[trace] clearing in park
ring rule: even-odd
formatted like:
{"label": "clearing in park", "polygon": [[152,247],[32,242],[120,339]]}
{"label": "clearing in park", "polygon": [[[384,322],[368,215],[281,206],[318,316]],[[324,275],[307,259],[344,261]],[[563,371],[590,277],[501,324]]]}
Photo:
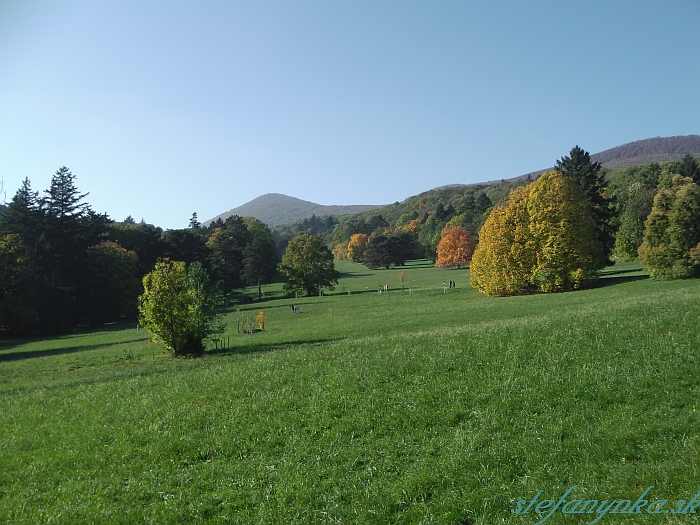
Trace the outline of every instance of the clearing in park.
{"label": "clearing in park", "polygon": [[[296,300],[285,297],[280,283],[262,287],[266,298],[258,302],[257,287],[249,289],[255,301],[227,313],[227,332],[210,342],[202,359],[174,359],[148,342],[147,333],[130,323],[53,338],[0,340],[0,523],[441,523],[536,523],[536,517],[510,513],[519,499],[558,497],[574,484],[581,499],[626,499],[653,484],[649,499],[690,500],[700,487],[700,421],[696,410],[700,392],[700,280],[652,281],[632,262],[606,269],[598,287],[569,293],[488,298],[469,287],[469,270],[436,270],[429,261],[413,261],[397,269],[373,271],[345,260],[337,264],[342,276],[334,292]],[[236,318],[256,320],[263,311],[265,328],[238,334]],[[659,517],[645,513],[634,516],[635,523],[659,523]],[[559,512],[548,523],[564,523]],[[442,282],[457,284],[445,292]]]}

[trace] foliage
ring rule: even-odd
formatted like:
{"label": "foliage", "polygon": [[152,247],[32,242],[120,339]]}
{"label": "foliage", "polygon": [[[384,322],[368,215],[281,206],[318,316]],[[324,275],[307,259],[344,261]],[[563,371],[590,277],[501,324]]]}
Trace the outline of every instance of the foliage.
{"label": "foliage", "polygon": [[218,298],[210,287],[207,273],[199,263],[193,263],[187,269],[184,262],[178,261],[162,260],[157,262],[154,270],[143,278],[144,293],[140,297],[140,322],[154,337],[156,341],[172,352],[173,356],[200,355],[204,352],[204,339],[208,336],[222,332],[224,327],[220,324],[217,309],[219,305]]}
{"label": "foliage", "polygon": [[505,204],[497,206],[492,212],[481,231],[480,242],[473,256],[471,264],[471,285],[488,295],[506,295],[526,291],[533,287],[543,292],[564,291],[578,288],[595,277],[596,271],[605,266],[601,245],[596,236],[595,225],[584,195],[580,188],[572,179],[557,172],[544,173],[537,181],[524,188],[513,190]]}
{"label": "foliage", "polygon": [[90,285],[90,295],[87,300],[90,304],[90,313],[95,324],[103,319],[134,318],[137,314],[137,297],[142,291],[138,270],[138,258],[135,252],[124,249],[118,244],[111,241],[104,241],[88,249],[88,256],[91,260]]}
{"label": "foliage", "polygon": [[277,275],[277,255],[275,245],[269,228],[263,223],[255,218],[250,217],[244,219],[248,233],[248,240],[243,252],[243,269],[242,273],[245,284],[253,284],[258,286],[258,299],[261,299],[262,294],[261,285],[271,283]]}
{"label": "foliage", "polygon": [[474,252],[470,266],[470,284],[487,295],[507,295],[521,292],[529,288],[533,279],[533,271],[537,263],[535,242],[529,226],[529,216],[527,206],[531,185],[513,190],[506,201],[493,209],[481,230],[479,243]]}
{"label": "foliage", "polygon": [[309,296],[318,294],[324,287],[333,290],[340,275],[335,269],[331,252],[319,237],[307,234],[303,234],[296,237],[290,242],[284,255],[279,270],[286,280],[285,288],[288,292],[305,291]]}
{"label": "foliage", "polygon": [[443,268],[453,266],[459,268],[468,264],[471,260],[475,247],[471,232],[459,226],[443,228],[441,239],[437,247],[437,257],[436,266]]}
{"label": "foliage", "polygon": [[168,230],[162,233],[163,250],[161,257],[184,262],[189,265],[195,262],[201,262],[206,261],[208,254],[206,239],[203,235],[204,232],[198,228],[186,228],[188,229]]}
{"label": "foliage", "polygon": [[345,243],[337,243],[332,251],[334,260],[344,260],[348,258],[348,245]]}
{"label": "foliage", "polygon": [[264,331],[265,329],[266,316],[264,312],[265,311],[260,311],[256,317],[255,321],[259,326],[260,330]]}
{"label": "foliage", "polygon": [[348,243],[348,258],[354,262],[358,263],[364,260],[369,239],[369,235],[363,233],[352,234]]}
{"label": "foliage", "polygon": [[557,172],[544,173],[532,186],[528,199],[529,226],[535,245],[537,264],[533,273],[535,283],[541,292],[564,291],[579,288],[587,282],[595,278],[596,272],[606,266],[601,244],[596,237],[596,227],[584,194],[572,180]]}
{"label": "foliage", "polygon": [[[0,325],[11,333],[62,332],[77,325],[108,321],[114,318],[97,315],[90,300],[95,294],[96,275],[100,270],[94,266],[89,250],[103,240],[109,221],[108,216],[95,213],[84,200],[85,196],[77,191],[75,177],[66,167],[61,167],[52,178],[50,186],[42,198],[32,191],[29,180],[25,179],[0,220],[0,232],[4,235],[16,235],[23,248],[23,263],[21,271],[15,273],[13,289],[2,298]],[[104,296],[103,301],[113,301],[114,297]]]}
{"label": "foliage", "polygon": [[695,184],[700,184],[700,164],[696,158],[689,154],[686,154],[683,158],[680,164],[678,172],[681,175],[690,178]]}
{"label": "foliage", "polygon": [[113,223],[108,226],[105,239],[116,243],[127,250],[135,252],[138,260],[138,275],[140,280],[147,273],[153,269],[158,258],[164,257],[166,249],[165,244],[161,239],[162,229],[144,223],[138,224],[132,221],[134,224],[121,224]]}
{"label": "foliage", "polygon": [[569,156],[565,156],[555,162],[555,169],[564,175],[570,177],[581,187],[591,209],[597,232],[597,236],[603,246],[604,256],[608,261],[615,245],[614,212],[611,199],[606,196],[605,189],[606,183],[601,163],[591,161],[590,154],[577,145],[570,152]]}
{"label": "foliage", "polygon": [[653,278],[672,279],[697,275],[700,270],[694,250],[700,241],[700,187],[689,178],[678,175],[664,175],[660,181],[651,212],[645,223],[644,240],[639,249],[639,255],[645,268]]}
{"label": "foliage", "polygon": [[623,206],[619,221],[619,227],[616,234],[614,254],[618,259],[629,261],[637,258],[638,250],[643,240],[644,228],[644,223],[652,208],[654,193],[654,189],[646,187],[639,182],[635,182],[627,188],[624,194]]}
{"label": "foliage", "polygon": [[403,265],[408,258],[414,253],[413,245],[413,238],[407,232],[401,232],[396,234],[387,236],[383,235],[376,235],[369,239],[366,249],[363,263],[370,268],[376,268],[383,267],[387,269],[392,265]]}

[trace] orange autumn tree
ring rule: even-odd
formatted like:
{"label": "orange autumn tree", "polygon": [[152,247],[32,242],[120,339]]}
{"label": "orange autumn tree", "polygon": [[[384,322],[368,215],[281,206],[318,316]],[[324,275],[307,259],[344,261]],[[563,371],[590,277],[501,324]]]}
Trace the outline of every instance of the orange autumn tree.
{"label": "orange autumn tree", "polygon": [[369,239],[368,235],[361,233],[357,234],[353,234],[348,243],[348,258],[355,262],[361,262],[364,260],[365,254]]}
{"label": "orange autumn tree", "polygon": [[437,247],[437,260],[434,266],[443,268],[454,266],[460,267],[468,264],[471,260],[475,247],[471,232],[459,226],[453,227],[446,227],[442,230],[441,237]]}

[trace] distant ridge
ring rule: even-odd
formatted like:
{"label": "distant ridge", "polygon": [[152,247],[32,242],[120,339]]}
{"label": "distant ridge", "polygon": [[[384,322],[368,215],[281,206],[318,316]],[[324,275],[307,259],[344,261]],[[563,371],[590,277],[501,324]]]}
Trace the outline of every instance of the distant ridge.
{"label": "distant ridge", "polygon": [[[633,166],[638,166],[648,164],[652,162],[667,162],[682,159],[686,153],[700,158],[700,136],[696,135],[659,137],[645,139],[632,142],[597,153],[591,155],[592,160],[600,163],[606,168],[613,170],[618,170]],[[529,175],[533,178],[554,168],[552,167],[516,177],[516,179],[525,178]]]}
{"label": "distant ridge", "polygon": [[600,163],[605,167],[615,170],[623,169],[627,167],[647,164],[653,162],[667,162],[675,160],[681,160],[686,153],[695,156],[700,156],[700,135],[688,135],[688,136],[658,137],[636,141],[592,155],[592,159]]}
{"label": "distant ridge", "polygon": [[210,220],[204,222],[205,227],[220,218],[225,221],[229,216],[233,215],[254,217],[271,227],[282,225],[291,224],[314,215],[318,216],[331,215],[339,216],[377,209],[385,207],[385,205],[323,205],[276,193],[269,193],[258,197],[240,206],[218,215]]}

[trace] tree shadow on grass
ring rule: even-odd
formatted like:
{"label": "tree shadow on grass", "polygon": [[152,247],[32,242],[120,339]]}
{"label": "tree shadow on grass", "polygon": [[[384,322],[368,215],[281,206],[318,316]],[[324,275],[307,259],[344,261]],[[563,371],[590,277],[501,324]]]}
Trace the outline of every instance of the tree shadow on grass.
{"label": "tree shadow on grass", "polygon": [[629,269],[609,270],[604,270],[600,273],[601,278],[605,278],[609,276],[616,275],[634,273],[639,273],[643,271],[641,268],[627,268]]}
{"label": "tree shadow on grass", "polygon": [[73,346],[40,350],[31,350],[14,352],[0,353],[0,362],[4,362],[60,355],[92,350],[108,346],[127,344],[135,341],[120,341],[120,342]]}
{"label": "tree shadow on grass", "polygon": [[[594,283],[593,288],[598,288],[611,286],[634,281],[649,279],[649,275],[626,275],[628,276],[611,277],[603,276]],[[636,272],[639,270],[631,270]],[[622,273],[628,273],[623,271]]]}
{"label": "tree shadow on grass", "polygon": [[[306,345],[314,346],[336,341],[336,339],[325,338],[327,339],[312,339],[306,340],[302,339],[280,343],[257,343],[250,341],[254,344],[239,347],[230,348],[208,349],[205,352],[205,356],[210,355],[244,355],[256,353],[263,353],[294,348]],[[254,339],[254,335],[244,336]]]}
{"label": "tree shadow on grass", "polygon": [[341,272],[340,279],[348,279],[353,278],[368,277],[374,275],[370,273],[361,273],[355,272],[351,273],[345,272]]}

